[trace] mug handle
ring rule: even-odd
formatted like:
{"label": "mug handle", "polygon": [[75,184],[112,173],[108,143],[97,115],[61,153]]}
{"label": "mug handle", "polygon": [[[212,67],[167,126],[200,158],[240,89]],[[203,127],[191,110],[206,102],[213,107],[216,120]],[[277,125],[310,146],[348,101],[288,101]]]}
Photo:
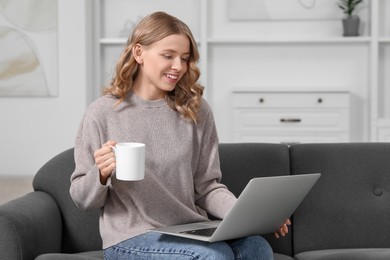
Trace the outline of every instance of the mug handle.
{"label": "mug handle", "polygon": [[108,146],[111,148],[114,153],[115,157],[116,155],[116,150],[115,146],[110,146],[112,145]]}

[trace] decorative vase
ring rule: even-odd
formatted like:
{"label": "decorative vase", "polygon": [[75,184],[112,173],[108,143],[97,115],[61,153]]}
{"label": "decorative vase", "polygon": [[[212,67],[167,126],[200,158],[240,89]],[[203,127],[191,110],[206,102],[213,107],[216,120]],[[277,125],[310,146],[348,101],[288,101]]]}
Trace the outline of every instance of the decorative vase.
{"label": "decorative vase", "polygon": [[343,24],[343,32],[344,30],[343,36],[359,36],[359,32],[360,18],[357,16],[347,16],[349,17],[345,18],[342,20]]}

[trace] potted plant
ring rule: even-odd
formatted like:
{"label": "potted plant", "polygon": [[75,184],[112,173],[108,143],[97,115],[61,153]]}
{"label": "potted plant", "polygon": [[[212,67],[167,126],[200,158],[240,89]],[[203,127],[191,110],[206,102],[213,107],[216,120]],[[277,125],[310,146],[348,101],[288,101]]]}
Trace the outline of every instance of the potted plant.
{"label": "potted plant", "polygon": [[360,19],[355,13],[357,6],[363,2],[363,0],[339,0],[338,3],[339,8],[343,10],[343,13],[347,16],[342,20],[343,24],[344,36],[357,36],[359,35],[359,31]]}

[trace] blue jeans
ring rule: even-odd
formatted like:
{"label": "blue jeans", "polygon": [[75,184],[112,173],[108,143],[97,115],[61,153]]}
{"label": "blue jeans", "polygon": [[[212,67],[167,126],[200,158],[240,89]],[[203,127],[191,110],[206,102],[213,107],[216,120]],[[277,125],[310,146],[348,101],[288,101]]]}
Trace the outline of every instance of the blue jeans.
{"label": "blue jeans", "polygon": [[234,259],[247,259],[251,260],[262,259],[273,259],[273,253],[272,249],[266,240],[260,236],[252,236],[240,239],[211,243],[194,240],[172,236],[161,234],[154,232],[149,232],[139,236],[126,240],[104,250],[104,260],[111,260],[152,259],[160,260],[169,259],[192,260],[217,259],[215,260]]}

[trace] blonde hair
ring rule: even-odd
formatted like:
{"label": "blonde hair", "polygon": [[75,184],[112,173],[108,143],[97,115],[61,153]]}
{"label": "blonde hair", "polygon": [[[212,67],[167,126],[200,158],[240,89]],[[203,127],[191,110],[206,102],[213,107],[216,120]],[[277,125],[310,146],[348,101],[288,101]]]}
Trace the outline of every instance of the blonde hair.
{"label": "blonde hair", "polygon": [[114,76],[109,86],[104,91],[105,94],[111,94],[119,99],[118,104],[124,100],[129,90],[131,90],[139,69],[139,65],[134,58],[132,51],[133,47],[137,44],[148,46],[168,36],[175,34],[183,34],[187,36],[190,42],[190,56],[188,60],[188,69],[177,84],[174,90],[166,93],[165,97],[169,106],[174,110],[178,112],[185,117],[197,123],[198,118],[198,113],[201,102],[201,98],[203,94],[203,87],[197,83],[200,75],[200,71],[197,65],[199,58],[199,53],[197,45],[191,32],[187,25],[175,17],[163,12],[155,12],[142,19],[134,29],[128,40],[126,45],[117,63]]}

